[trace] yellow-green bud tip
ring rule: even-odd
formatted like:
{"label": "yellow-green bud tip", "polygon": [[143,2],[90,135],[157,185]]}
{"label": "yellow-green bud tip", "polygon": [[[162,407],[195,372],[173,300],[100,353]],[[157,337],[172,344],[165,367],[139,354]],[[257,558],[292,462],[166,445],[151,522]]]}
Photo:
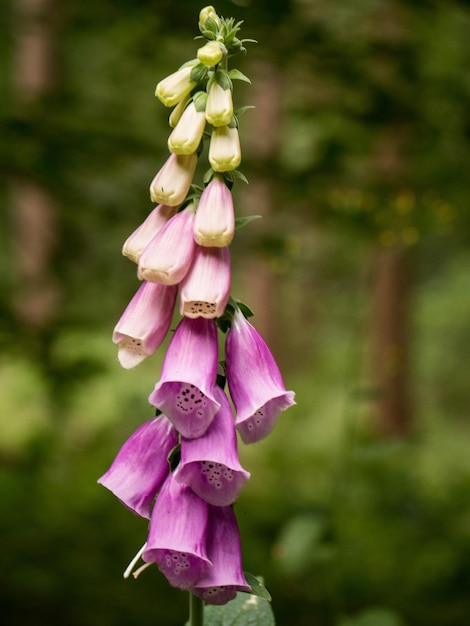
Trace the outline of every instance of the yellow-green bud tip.
{"label": "yellow-green bud tip", "polygon": [[197,56],[200,62],[210,67],[217,65],[222,59],[224,54],[223,50],[221,46],[218,42],[214,41],[210,41],[202,47],[197,50]]}

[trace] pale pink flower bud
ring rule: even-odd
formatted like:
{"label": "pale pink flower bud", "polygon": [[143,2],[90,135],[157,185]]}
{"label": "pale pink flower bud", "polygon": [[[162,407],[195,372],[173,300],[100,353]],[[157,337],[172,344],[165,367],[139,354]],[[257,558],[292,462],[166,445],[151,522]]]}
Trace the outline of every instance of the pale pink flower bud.
{"label": "pale pink flower bud", "polygon": [[231,281],[230,258],[228,247],[220,248],[214,247],[212,248],[197,246],[193,262],[181,285],[180,296],[180,314],[194,319],[198,317],[213,318],[219,317],[223,314],[229,298]]}
{"label": "pale pink flower bud", "polygon": [[123,245],[122,254],[131,260],[137,263],[143,250],[157,233],[164,225],[175,213],[176,208],[160,204],[149,214],[145,220],[128,238]]}
{"label": "pale pink flower bud", "polygon": [[171,74],[159,82],[156,88],[155,94],[157,97],[165,106],[170,107],[175,105],[183,99],[189,94],[196,84],[190,80],[192,66],[186,66]]}
{"label": "pale pink flower bud", "polygon": [[233,201],[231,193],[227,186],[221,178],[215,176],[203,191],[197,208],[194,225],[194,237],[197,243],[202,246],[219,247],[229,246],[234,236],[235,225]]}
{"label": "pale pink flower bud", "polygon": [[217,172],[222,172],[235,170],[239,165],[241,161],[241,151],[238,132],[237,128],[232,128],[228,126],[215,127],[211,136],[209,151],[209,161],[213,170]]}
{"label": "pale pink flower bud", "polygon": [[140,287],[128,305],[114,329],[113,336],[113,342],[119,346],[118,359],[122,366],[127,369],[134,367],[146,358],[154,353],[165,337],[169,329],[173,314],[177,291],[177,285],[166,285],[144,282]]}
{"label": "pale pink flower bud", "polygon": [[193,206],[191,205],[174,216],[165,224],[146,247],[140,257],[138,267],[138,279],[169,285],[177,284],[183,279],[190,267],[196,247],[193,234],[194,212]]}
{"label": "pale pink flower bud", "polygon": [[197,111],[194,102],[191,102],[184,111],[176,126],[170,135],[168,141],[168,149],[173,153],[180,155],[187,155],[196,151],[201,141],[206,123],[205,113],[202,111]]}
{"label": "pale pink flower bud", "polygon": [[207,121],[215,127],[224,126],[230,123],[233,115],[233,108],[232,93],[231,89],[225,89],[214,80],[209,90],[206,106],[205,114]]}
{"label": "pale pink flower bud", "polygon": [[178,206],[182,204],[187,195],[192,182],[197,163],[197,155],[194,153],[185,155],[171,154],[153,180],[150,186],[150,194],[152,201],[170,206]]}

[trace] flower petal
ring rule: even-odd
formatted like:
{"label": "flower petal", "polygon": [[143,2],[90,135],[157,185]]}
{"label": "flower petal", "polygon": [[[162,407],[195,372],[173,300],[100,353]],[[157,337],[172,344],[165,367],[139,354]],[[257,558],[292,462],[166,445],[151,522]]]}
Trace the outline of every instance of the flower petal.
{"label": "flower petal", "polygon": [[170,286],[148,282],[144,282],[140,287],[128,305],[114,329],[113,336],[113,342],[119,346],[118,358],[122,366],[127,369],[135,366],[154,353],[163,341],[169,329],[172,319],[177,292],[177,286]]}
{"label": "flower petal", "polygon": [[197,246],[191,266],[181,284],[180,297],[180,314],[192,318],[202,317],[209,318],[214,318],[222,316],[230,296],[231,276],[230,257],[228,247],[207,247]]}
{"label": "flower petal", "polygon": [[138,269],[138,275],[139,279],[170,285],[179,283],[184,277],[192,262],[196,246],[193,235],[194,212],[192,206],[188,206],[187,208],[173,216],[154,237],[144,250],[139,260]]}
{"label": "flower petal", "polygon": [[236,427],[245,443],[252,443],[258,441],[268,435],[272,430],[282,411],[295,404],[294,397],[294,392],[286,390],[278,367],[268,347],[260,335],[239,310],[237,310],[227,337],[226,346],[226,362],[227,380],[231,396],[236,409]]}
{"label": "flower petal", "polygon": [[167,415],[182,436],[189,438],[201,437],[209,426],[220,406],[214,395],[218,363],[218,344],[216,321],[203,318],[192,319],[184,317],[179,324],[170,342],[164,359],[161,377],[148,401]]}
{"label": "flower petal", "polygon": [[152,513],[148,538],[142,557],[145,562],[156,562],[159,568],[169,581],[171,585],[182,589],[186,589],[196,584],[208,571],[212,564],[207,555],[206,548],[208,516],[208,504],[201,499],[188,487],[177,482],[172,473],[164,484],[159,494]]}
{"label": "flower petal", "polygon": [[147,421],[135,431],[123,445],[109,469],[97,482],[108,489],[127,507],[142,517],[150,518],[150,511],[153,500],[167,477],[169,473],[168,455],[178,442],[178,434],[166,416],[162,415],[154,419]]}
{"label": "flower petal", "polygon": [[213,566],[191,589],[192,593],[203,599],[206,603],[219,605],[224,604],[235,597],[237,591],[249,591],[250,587],[243,574],[239,531],[232,507],[217,507],[211,506],[209,510],[209,527],[207,551]]}
{"label": "flower petal", "polygon": [[220,388],[216,387],[215,396],[221,405],[211,424],[203,436],[196,439],[181,439],[181,459],[178,468],[177,479],[192,488],[195,493],[212,505],[221,506],[228,506],[235,501],[241,489],[250,476],[248,472],[244,470],[239,461],[235,427],[229,402],[225,394]]}

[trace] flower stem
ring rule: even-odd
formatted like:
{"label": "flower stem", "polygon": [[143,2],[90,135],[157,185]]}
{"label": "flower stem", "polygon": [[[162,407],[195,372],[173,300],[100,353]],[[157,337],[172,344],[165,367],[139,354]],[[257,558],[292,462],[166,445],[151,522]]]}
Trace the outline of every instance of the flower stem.
{"label": "flower stem", "polygon": [[190,626],[204,626],[204,603],[202,599],[196,596],[190,592],[189,611],[189,622]]}

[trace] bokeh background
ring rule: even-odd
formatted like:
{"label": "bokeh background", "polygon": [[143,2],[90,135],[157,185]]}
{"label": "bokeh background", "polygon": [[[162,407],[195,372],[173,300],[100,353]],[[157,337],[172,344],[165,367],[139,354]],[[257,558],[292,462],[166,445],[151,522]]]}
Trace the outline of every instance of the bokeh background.
{"label": "bokeh background", "polygon": [[[251,183],[236,185],[236,213],[264,215],[239,232],[233,245],[234,293],[255,310],[254,323],[269,343],[299,404],[284,414],[270,438],[239,452],[252,477],[235,506],[242,536],[245,569],[265,578],[279,626],[461,626],[470,623],[470,443],[468,357],[470,350],[470,3],[463,0],[222,0],[214,5],[219,14],[246,21],[241,35],[259,40],[236,64],[254,83],[236,83],[236,105],[256,105],[241,118],[243,171]],[[167,111],[153,96],[156,82],[195,55],[199,3],[183,0],[2,0],[0,7],[1,162],[0,219],[0,527],[1,531],[0,610],[4,626],[75,626],[182,625],[188,617],[185,594],[171,588],[155,567],[136,580],[123,580],[120,574],[145,539],[146,526],[96,483],[127,436],[153,413],[146,399],[159,375],[164,348],[134,371],[120,369],[111,337],[113,327],[137,286],[135,266],[119,254],[122,243],[151,210],[147,187],[166,157]]]}

